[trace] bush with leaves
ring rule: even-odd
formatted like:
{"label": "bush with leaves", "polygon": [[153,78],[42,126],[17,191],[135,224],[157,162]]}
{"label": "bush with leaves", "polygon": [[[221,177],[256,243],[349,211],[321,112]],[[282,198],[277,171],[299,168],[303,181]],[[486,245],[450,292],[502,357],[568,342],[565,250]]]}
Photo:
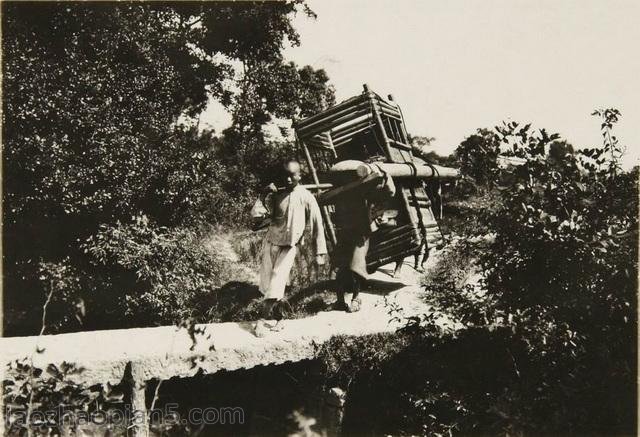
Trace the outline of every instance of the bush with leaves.
{"label": "bush with leaves", "polygon": [[[450,299],[442,300],[473,326],[508,326],[513,349],[522,350],[517,362],[522,382],[513,389],[522,400],[512,406],[540,432],[628,432],[633,429],[635,408],[634,371],[637,362],[636,327],[638,192],[638,171],[623,172],[619,164],[621,149],[611,130],[619,117],[619,111],[608,109],[593,113],[602,118],[603,147],[584,149],[574,152],[567,146],[562,157],[557,156],[559,136],[511,122],[497,128],[497,134],[516,164],[497,170],[492,181],[495,207],[480,216],[482,227],[467,237],[488,232],[494,237],[475,249],[475,256],[484,273],[484,299],[475,307]],[[483,318],[477,317],[479,307],[484,313]],[[450,293],[461,292],[452,285]]]}
{"label": "bush with leaves", "polygon": [[[166,141],[165,149],[167,153],[165,158],[154,163],[154,177],[151,183],[149,200],[141,207],[160,224],[168,226],[191,226],[224,225],[241,226],[248,222],[254,186],[250,184],[239,183],[237,174],[232,165],[226,165],[220,156],[220,148],[224,140],[216,136],[210,131],[199,132],[194,128],[176,128],[173,134]],[[252,175],[247,176],[250,180]]]}
{"label": "bush with leaves", "polygon": [[[566,154],[561,166],[547,158],[549,147],[558,137],[543,130],[531,132],[512,123],[498,129],[503,142],[512,146],[511,155],[522,160],[523,164],[506,169],[495,183],[499,189],[500,208],[488,217],[488,225],[495,234],[495,240],[479,259],[486,273],[486,290],[495,302],[493,310],[507,320],[517,338],[526,343],[530,358],[537,364],[528,378],[537,381],[538,396],[545,401],[537,404],[541,416],[561,413],[564,423],[569,428],[606,432],[617,425],[620,432],[628,429],[634,405],[633,371],[636,367],[636,347],[637,237],[638,213],[637,170],[622,173],[619,166],[620,148],[611,130],[619,115],[617,110],[602,110],[594,114],[603,117],[604,146]],[[588,403],[595,399],[608,400],[609,409],[595,409]]]}
{"label": "bush with leaves", "polygon": [[[60,272],[66,266],[84,279],[93,276],[79,244],[98,232],[99,226],[114,226],[117,221],[125,222],[135,215],[145,214],[162,227],[204,227],[211,224],[244,225],[255,188],[262,182],[265,166],[290,150],[289,145],[274,144],[254,136],[271,117],[292,117],[315,110],[317,105],[329,105],[334,95],[325,72],[287,62],[281,54],[286,44],[297,45],[301,42],[292,22],[298,12],[314,16],[301,0],[277,2],[149,4],[107,4],[77,3],[36,5],[29,3],[2,4],[3,36],[3,219],[5,330],[8,335],[37,333],[39,321],[32,308],[41,306],[48,281],[39,279],[42,269]],[[198,129],[180,127],[179,121],[192,126],[211,98],[234,114],[234,131],[241,135],[216,137],[210,132],[198,133]],[[240,62],[243,71],[234,71]]]}
{"label": "bush with leaves", "polygon": [[499,171],[498,158],[500,154],[500,139],[496,133],[487,129],[478,129],[477,133],[474,134],[465,139],[455,150],[455,155],[460,169],[463,175],[471,177],[477,185],[482,188],[491,187],[495,178]]}
{"label": "bush with leaves", "polygon": [[[242,276],[231,262],[213,253],[202,245],[202,235],[195,231],[181,228],[167,228],[155,225],[143,216],[139,216],[131,223],[112,226],[102,226],[99,232],[87,240],[83,245],[92,265],[91,271],[101,276],[102,287],[97,287],[88,292],[92,304],[88,306],[94,309],[91,315],[93,322],[102,319],[104,324],[113,327],[143,326],[178,323],[200,315],[208,308],[201,308],[200,302],[208,299],[222,284]],[[111,312],[113,320],[103,320]]]}
{"label": "bush with leaves", "polygon": [[611,131],[620,114],[615,110],[602,110],[595,113],[602,118],[604,146],[574,151],[555,135],[511,122],[495,129],[513,164],[496,168],[490,189],[485,192],[489,207],[475,216],[476,226],[466,226],[461,237],[442,252],[425,277],[425,298],[437,309],[448,314],[462,324],[454,335],[441,330],[431,314],[410,322],[404,331],[381,342],[372,338],[334,344],[323,353],[331,381],[350,385],[344,430],[380,434],[468,435],[474,433],[493,435],[633,435],[636,425],[637,312],[638,170],[622,171],[618,163],[621,149]]}
{"label": "bush with leaves", "polygon": [[112,226],[103,225],[96,234],[85,240],[81,246],[84,252],[84,258],[68,258],[56,263],[41,263],[40,279],[50,295],[46,334],[83,330],[107,329],[178,324],[190,321],[208,321],[209,304],[223,285],[229,282],[246,279],[246,273],[238,268],[232,261],[214,252],[203,243],[207,233],[193,228],[172,228],[156,225],[145,216],[136,216],[130,223],[118,223]]}
{"label": "bush with leaves", "polygon": [[[106,428],[118,435],[126,435],[126,424],[122,413],[123,391],[118,385],[114,387],[97,385],[89,387],[73,382],[71,376],[82,371],[74,364],[64,362],[58,366],[51,364],[45,369],[35,368],[26,360],[16,360],[8,365],[7,372],[13,376],[3,381],[4,416],[6,423],[5,432],[7,436],[36,435],[56,435],[94,433]],[[91,422],[90,417],[95,417],[97,422],[103,421],[99,426]]]}

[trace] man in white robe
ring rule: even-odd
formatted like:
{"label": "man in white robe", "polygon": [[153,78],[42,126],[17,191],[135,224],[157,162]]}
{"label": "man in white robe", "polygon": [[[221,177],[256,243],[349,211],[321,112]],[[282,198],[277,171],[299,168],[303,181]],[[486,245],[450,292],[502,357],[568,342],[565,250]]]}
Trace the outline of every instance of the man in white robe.
{"label": "man in white robe", "polygon": [[[266,197],[264,203],[270,214],[271,221],[263,242],[259,284],[259,289],[265,300],[263,317],[270,317],[284,297],[286,285],[289,281],[289,275],[295,259],[298,244],[302,241],[307,223],[310,224],[316,255],[316,262],[320,265],[324,264],[327,251],[321,212],[317,202],[312,193],[299,184],[301,177],[300,163],[292,160],[284,164],[283,188],[277,188],[274,184],[270,184],[270,192]],[[265,323],[261,320],[256,325],[256,335],[260,336],[264,335]],[[279,320],[281,314],[274,317]]]}

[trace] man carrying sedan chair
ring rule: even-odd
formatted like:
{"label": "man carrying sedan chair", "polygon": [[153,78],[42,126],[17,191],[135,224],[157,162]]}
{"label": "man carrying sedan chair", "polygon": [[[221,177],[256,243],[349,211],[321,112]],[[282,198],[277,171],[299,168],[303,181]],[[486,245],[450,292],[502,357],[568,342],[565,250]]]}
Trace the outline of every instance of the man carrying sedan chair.
{"label": "man carrying sedan chair", "polygon": [[[335,250],[332,254],[332,265],[338,269],[336,275],[337,301],[334,305],[335,309],[350,312],[358,312],[361,307],[359,292],[365,286],[369,273],[367,269],[367,254],[369,250],[370,237],[378,228],[381,223],[382,205],[395,195],[395,186],[392,178],[381,172],[384,177],[380,180],[374,180],[370,183],[364,183],[334,199],[335,211],[334,217],[337,233],[337,244]],[[351,167],[358,161],[346,161],[333,167],[334,172],[332,176],[333,182],[339,185],[353,184],[353,176],[346,172],[341,172],[341,166]],[[351,294],[350,304],[346,302],[345,297],[347,293]]]}

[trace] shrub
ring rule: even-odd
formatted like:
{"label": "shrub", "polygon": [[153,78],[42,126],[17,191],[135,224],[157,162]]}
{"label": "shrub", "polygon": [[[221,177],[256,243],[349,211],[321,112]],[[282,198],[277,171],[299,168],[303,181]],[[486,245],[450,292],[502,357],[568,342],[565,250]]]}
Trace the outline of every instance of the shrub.
{"label": "shrub", "polygon": [[[122,390],[120,386],[88,386],[72,382],[70,376],[83,370],[73,364],[64,362],[58,366],[51,364],[45,369],[32,367],[28,359],[14,361],[8,365],[7,372],[12,377],[3,380],[4,415],[6,423],[5,432],[7,436],[95,434],[101,430],[107,428],[116,435],[126,435],[126,425],[120,412],[124,411]],[[100,424],[94,423],[89,419],[94,415],[104,421]]]}
{"label": "shrub", "polygon": [[92,270],[101,276],[102,287],[91,291],[92,308],[106,308],[114,312],[118,327],[176,323],[198,315],[198,311],[206,311],[197,304],[214,292],[223,284],[236,276],[238,272],[231,262],[206,249],[201,242],[202,236],[194,230],[178,228],[172,229],[153,225],[145,216],[135,218],[133,223],[102,227],[98,233],[87,240],[83,246],[90,259]]}
{"label": "shrub", "polygon": [[[440,330],[429,315],[414,321],[397,338],[375,339],[338,344],[329,352],[328,367],[351,380],[344,431],[401,434],[451,435],[477,433],[495,435],[630,435],[635,432],[637,407],[635,372],[637,361],[636,331],[638,171],[623,172],[619,166],[619,146],[611,131],[620,114],[612,109],[595,113],[603,118],[604,147],[574,151],[568,146],[555,146],[559,137],[510,122],[497,129],[500,140],[510,148],[516,164],[497,169],[490,187],[482,196],[468,197],[467,202],[487,197],[489,207],[476,216],[479,225],[466,227],[464,236],[444,251],[425,279],[426,297],[435,308],[452,314],[463,326],[454,336]],[[477,267],[482,274],[478,281],[468,280]]]}
{"label": "shrub", "polygon": [[488,187],[492,187],[496,174],[500,171],[497,160],[500,153],[500,139],[496,133],[487,129],[478,129],[477,133],[470,136],[463,141],[455,150],[455,154],[459,166],[463,174],[470,177],[475,181],[476,185],[482,188]]}
{"label": "shrub", "polygon": [[144,211],[162,225],[169,226],[190,226],[228,224],[236,226],[248,223],[248,215],[254,191],[239,182],[233,168],[229,168],[221,162],[218,149],[222,140],[214,136],[211,131],[198,132],[195,128],[177,128],[173,131],[171,136],[164,140],[165,157],[155,161],[153,171],[154,177],[150,183],[148,200],[143,204]]}
{"label": "shrub", "polygon": [[329,386],[339,385],[348,389],[343,430],[344,434],[397,435],[418,435],[441,436],[459,434],[501,435],[508,429],[517,435],[519,418],[513,417],[508,407],[511,395],[506,388],[517,379],[503,333],[477,329],[469,330],[454,336],[442,332],[432,322],[395,333],[354,338],[336,337],[324,346],[320,353]]}
{"label": "shrub", "polygon": [[[258,4],[158,5],[116,5],[105,7],[88,4],[55,5],[3,4],[3,23],[8,30],[1,44],[6,57],[3,110],[4,163],[3,172],[3,227],[6,333],[27,335],[38,331],[39,321],[34,309],[41,305],[51,278],[65,270],[69,286],[109,291],[111,298],[127,292],[115,291],[141,279],[118,273],[121,284],[99,283],[111,279],[112,272],[93,272],[78,244],[99,233],[100,224],[116,229],[133,215],[145,215],[168,229],[224,224],[244,225],[255,188],[264,174],[264,164],[291,146],[254,138],[240,128],[236,137],[215,138],[210,131],[200,134],[197,128],[183,128],[178,123],[194,124],[210,99],[215,99],[234,114],[234,126],[246,126],[238,119],[258,113],[251,128],[259,131],[272,115],[288,118],[313,112],[333,102],[333,91],[324,72],[286,62],[280,54],[286,44],[300,44],[292,21],[297,10],[313,17],[312,11],[300,1]],[[224,159],[223,142],[228,143],[228,150],[242,149]],[[261,35],[256,39],[254,33],[236,32],[238,28],[252,28]],[[253,107],[238,104],[251,93]],[[234,75],[234,63],[244,65],[243,74]],[[114,303],[104,301],[115,311]]]}
{"label": "shrub", "polygon": [[[630,432],[634,427],[635,396],[634,371],[637,359],[636,330],[638,171],[622,172],[619,166],[620,147],[610,131],[620,115],[615,109],[595,112],[603,118],[604,147],[573,151],[568,147],[553,147],[559,137],[542,130],[536,132],[512,122],[498,128],[499,138],[511,149],[508,154],[522,162],[502,169],[493,176],[495,206],[479,216],[481,227],[468,229],[470,236],[488,232],[494,237],[481,246],[469,243],[483,272],[484,295],[469,294],[457,284],[444,280],[442,287],[434,287],[432,296],[470,326],[507,327],[507,348],[522,351],[514,356],[514,364],[520,368],[520,383],[508,387],[512,410],[519,415],[522,427],[532,426],[539,432]],[[566,150],[561,158],[558,150]]]}
{"label": "shrub", "polygon": [[[81,244],[85,257],[67,258],[57,263],[39,263],[39,276],[44,294],[40,299],[43,303],[50,295],[45,333],[50,334],[70,331],[151,326],[176,323],[204,323],[254,320],[260,317],[260,295],[255,282],[259,268],[263,234],[219,228],[215,229],[171,228],[159,226],[144,216],[137,216],[131,223],[112,226],[102,225],[98,233]],[[301,247],[291,274],[291,287],[287,293],[286,318],[303,317],[327,308],[334,299],[328,265],[319,268],[314,265],[315,256],[310,243]],[[29,309],[33,321],[41,322],[39,306]]]}

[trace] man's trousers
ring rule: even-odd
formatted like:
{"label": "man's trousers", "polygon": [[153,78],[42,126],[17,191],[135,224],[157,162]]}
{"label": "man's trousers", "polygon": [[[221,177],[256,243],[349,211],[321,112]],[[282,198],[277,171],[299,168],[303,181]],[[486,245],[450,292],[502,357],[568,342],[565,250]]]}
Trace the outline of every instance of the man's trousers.
{"label": "man's trousers", "polygon": [[262,261],[260,271],[259,289],[266,299],[274,299],[281,300],[284,296],[285,288],[289,281],[290,272],[294,262],[297,250],[295,246],[280,246],[274,245],[265,240],[262,249]]}

